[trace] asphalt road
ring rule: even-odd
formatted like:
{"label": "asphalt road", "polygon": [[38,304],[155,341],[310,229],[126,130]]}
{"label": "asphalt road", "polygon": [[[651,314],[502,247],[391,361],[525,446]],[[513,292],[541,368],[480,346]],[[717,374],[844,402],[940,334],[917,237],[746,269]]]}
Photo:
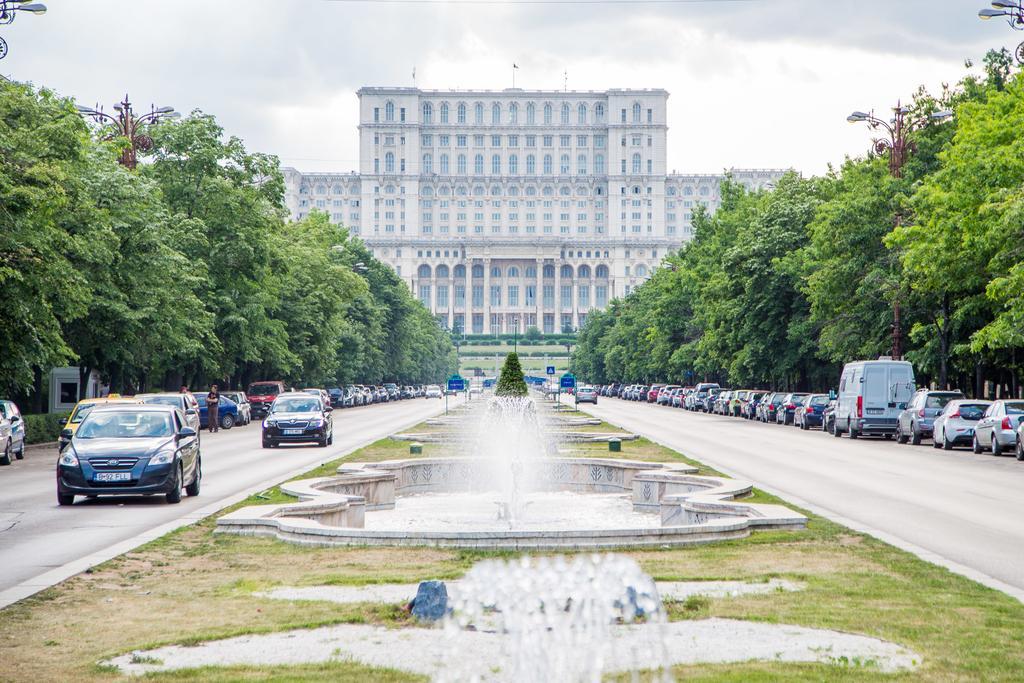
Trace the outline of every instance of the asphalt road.
{"label": "asphalt road", "polygon": [[49,573],[50,571],[183,518],[198,518],[202,509],[221,502],[226,506],[234,496],[270,480],[286,478],[293,471],[327,461],[444,411],[444,401],[421,399],[334,411],[334,444],[328,447],[286,446],[265,450],[261,448],[259,422],[202,436],[203,478],[201,494],[195,498],[185,496],[180,504],[168,505],[162,496],[142,497],[77,498],[74,506],[62,509],[56,502],[55,475],[56,449],[29,449],[25,459],[0,469],[0,592]]}
{"label": "asphalt road", "polygon": [[894,440],[834,438],[831,434],[663,407],[605,398],[595,407],[584,406],[592,414],[659,442],[733,476],[740,477],[820,513],[911,550],[921,556],[1024,599],[1024,465],[1012,456],[974,455],[969,449],[939,450],[926,441],[921,446],[897,445]]}

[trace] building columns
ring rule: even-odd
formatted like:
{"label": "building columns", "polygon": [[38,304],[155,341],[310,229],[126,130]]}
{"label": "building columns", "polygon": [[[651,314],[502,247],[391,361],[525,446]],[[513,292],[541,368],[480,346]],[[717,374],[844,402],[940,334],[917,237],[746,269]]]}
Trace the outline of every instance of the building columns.
{"label": "building columns", "polygon": [[491,334],[491,307],[490,303],[491,299],[490,284],[491,258],[484,258],[484,278],[483,282],[484,294],[483,303],[484,305],[483,334]]}

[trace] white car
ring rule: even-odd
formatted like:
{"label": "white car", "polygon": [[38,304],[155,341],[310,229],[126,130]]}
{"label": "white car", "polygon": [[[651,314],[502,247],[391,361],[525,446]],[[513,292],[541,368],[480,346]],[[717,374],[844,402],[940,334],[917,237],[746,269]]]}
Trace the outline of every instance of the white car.
{"label": "white car", "polygon": [[441,399],[443,395],[441,390],[438,385],[427,385],[425,392],[425,398],[436,398]]}

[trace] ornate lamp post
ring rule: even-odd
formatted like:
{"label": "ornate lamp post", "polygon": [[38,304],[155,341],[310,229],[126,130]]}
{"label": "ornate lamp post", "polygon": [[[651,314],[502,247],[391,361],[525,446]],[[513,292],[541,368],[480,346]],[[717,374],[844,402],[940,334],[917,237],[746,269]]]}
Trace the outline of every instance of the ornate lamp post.
{"label": "ornate lamp post", "polygon": [[[981,20],[990,20],[994,18],[1006,18],[1008,24],[1015,30],[1024,30],[1024,0],[995,0],[991,3],[992,9],[981,9],[978,14]],[[1019,64],[1024,64],[1024,41],[1015,49],[1015,56]]]}
{"label": "ornate lamp post", "polygon": [[162,119],[180,118],[180,113],[175,111],[173,107],[165,106],[157,108],[151,105],[151,112],[136,117],[126,94],[123,101],[112,106],[117,112],[116,116],[105,113],[101,107],[92,108],[81,106],[76,107],[79,113],[100,123],[109,123],[115,130],[106,139],[125,137],[130,143],[123,152],[119,161],[125,167],[133,169],[137,166],[137,151],[147,151],[153,147],[153,139],[143,131],[145,127]]}
{"label": "ornate lamp post", "polygon": [[[941,121],[952,117],[953,113],[948,110],[939,111],[922,118],[909,119],[910,109],[897,102],[893,118],[887,122],[875,116],[873,112],[867,113],[856,111],[847,116],[847,121],[851,123],[865,122],[873,130],[881,129],[887,136],[873,139],[873,148],[877,154],[889,153],[889,171],[893,178],[902,178],[902,169],[907,159],[908,153],[915,150],[914,143],[908,139],[910,133],[931,121]],[[897,360],[902,357],[901,311],[898,296],[893,303],[892,345],[891,356]],[[901,217],[897,214],[895,218],[898,226]]]}
{"label": "ornate lamp post", "polygon": [[[46,6],[41,3],[27,3],[27,0],[0,0],[0,25],[12,24],[18,12],[26,12],[34,14],[44,14],[47,10]],[[4,58],[8,52],[7,42],[0,38],[0,59]]]}

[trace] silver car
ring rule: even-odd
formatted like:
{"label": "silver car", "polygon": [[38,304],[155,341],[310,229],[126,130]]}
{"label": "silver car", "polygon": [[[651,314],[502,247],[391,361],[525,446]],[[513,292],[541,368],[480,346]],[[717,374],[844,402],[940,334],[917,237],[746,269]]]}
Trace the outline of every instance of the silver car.
{"label": "silver car", "polygon": [[592,387],[580,387],[576,390],[575,397],[575,403],[578,404],[586,402],[597,404],[597,391]]}
{"label": "silver car", "polygon": [[955,446],[971,446],[974,440],[975,427],[991,403],[990,401],[961,399],[948,402],[933,423],[933,447],[950,450]]}
{"label": "silver car", "polygon": [[25,452],[25,441],[26,433],[24,420],[17,406],[14,402],[6,400],[0,400],[0,465],[8,465],[12,464],[12,458],[23,459]]}
{"label": "silver car", "polygon": [[200,408],[193,394],[189,392],[179,393],[160,393],[138,394],[134,397],[146,404],[167,405],[181,410],[185,417],[187,425],[197,432],[197,440],[200,430]]}
{"label": "silver car", "polygon": [[973,443],[973,449],[975,453],[981,453],[983,449],[988,448],[993,455],[1000,455],[1004,449],[1014,448],[1016,444],[1017,429],[1024,416],[1024,400],[997,400],[988,407],[982,418],[976,425]]}
{"label": "silver car", "polygon": [[933,421],[950,401],[966,398],[963,393],[956,391],[934,391],[926,389],[922,389],[917,391],[897,418],[896,439],[898,443],[905,444],[909,441],[914,445],[920,445],[923,438],[930,438],[933,434]]}
{"label": "silver car", "polygon": [[247,395],[242,391],[222,391],[221,394],[236,403],[238,412],[238,422],[243,425],[248,425],[251,421],[251,406],[248,401]]}

